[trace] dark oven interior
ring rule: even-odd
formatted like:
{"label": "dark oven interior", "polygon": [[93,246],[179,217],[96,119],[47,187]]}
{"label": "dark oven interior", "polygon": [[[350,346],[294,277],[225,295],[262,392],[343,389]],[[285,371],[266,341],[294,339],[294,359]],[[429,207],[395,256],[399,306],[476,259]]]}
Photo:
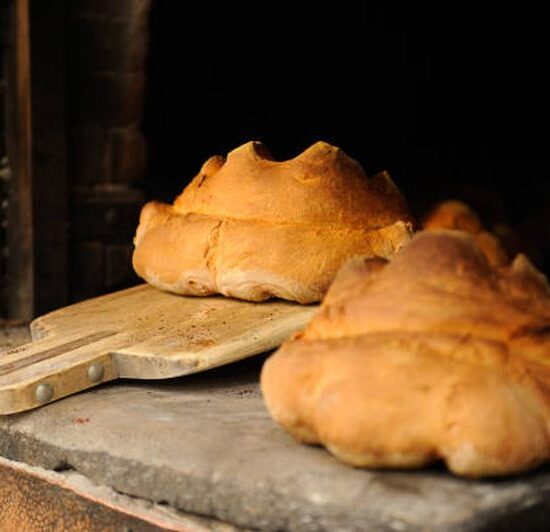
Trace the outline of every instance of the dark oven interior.
{"label": "dark oven interior", "polygon": [[505,8],[495,11],[424,7],[414,4],[404,7],[341,3],[298,9],[297,5],[269,4],[253,7],[232,3],[217,6],[165,0],[21,0],[1,3],[0,168],[1,317],[26,319],[56,307],[138,282],[131,269],[132,239],[141,205],[148,199],[173,200],[209,155],[222,154],[251,139],[262,140],[278,159],[292,157],[320,138],[338,145],[361,163],[369,173],[388,168],[419,219],[435,202],[452,197],[466,201],[513,252],[524,251],[547,273],[550,269],[550,214],[548,198],[546,122],[549,117],[544,52],[547,38],[542,17]]}

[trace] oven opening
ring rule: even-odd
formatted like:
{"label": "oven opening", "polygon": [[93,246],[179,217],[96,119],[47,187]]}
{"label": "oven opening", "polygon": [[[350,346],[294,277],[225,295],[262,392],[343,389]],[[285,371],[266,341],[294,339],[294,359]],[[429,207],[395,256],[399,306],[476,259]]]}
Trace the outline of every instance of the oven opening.
{"label": "oven opening", "polygon": [[[550,270],[550,210],[547,206],[549,157],[543,136],[538,133],[548,117],[547,84],[544,80],[542,31],[521,32],[521,21],[501,12],[502,24],[496,24],[491,13],[435,13],[417,5],[406,8],[338,5],[303,12],[275,5],[251,14],[247,6],[202,4],[190,10],[188,3],[163,0],[9,1],[0,4],[0,248],[0,318],[27,320],[48,310],[141,282],[131,268],[132,240],[142,204],[149,199],[172,201],[211,155],[222,155],[250,140],[261,140],[278,160],[292,158],[319,139],[337,145],[361,163],[369,175],[387,168],[407,199],[418,220],[441,200],[458,199],[468,204],[513,254],[524,251],[547,274]],[[510,24],[522,38],[510,39]],[[491,41],[485,35],[490,23]]]}

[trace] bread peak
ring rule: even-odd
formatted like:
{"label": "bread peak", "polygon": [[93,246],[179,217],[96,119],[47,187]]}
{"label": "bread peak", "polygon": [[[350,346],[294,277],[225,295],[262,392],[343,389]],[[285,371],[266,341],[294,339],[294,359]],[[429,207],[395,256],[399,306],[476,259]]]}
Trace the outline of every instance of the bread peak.
{"label": "bread peak", "polygon": [[382,172],[369,179],[359,163],[339,148],[322,141],[316,143],[295,157],[285,161],[275,161],[266,147],[260,141],[251,141],[231,151],[226,158],[215,156],[207,160],[196,177],[175,201],[174,209],[181,214],[196,213],[213,216],[298,225],[341,226],[368,228],[382,227],[398,220],[412,221],[405,201],[387,172]]}

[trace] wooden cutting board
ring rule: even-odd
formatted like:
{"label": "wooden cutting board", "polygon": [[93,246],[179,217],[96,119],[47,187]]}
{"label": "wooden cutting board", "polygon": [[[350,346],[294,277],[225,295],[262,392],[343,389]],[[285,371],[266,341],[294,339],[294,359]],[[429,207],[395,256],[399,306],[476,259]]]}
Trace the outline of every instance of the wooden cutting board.
{"label": "wooden cutting board", "polygon": [[61,309],[36,319],[31,325],[32,342],[0,355],[0,414],[9,414],[33,408],[116,378],[161,379],[191,374],[225,364],[275,348],[294,332],[305,327],[318,307],[279,301],[254,303],[219,297],[191,298],[162,292],[148,285],[139,286],[100,297]]}

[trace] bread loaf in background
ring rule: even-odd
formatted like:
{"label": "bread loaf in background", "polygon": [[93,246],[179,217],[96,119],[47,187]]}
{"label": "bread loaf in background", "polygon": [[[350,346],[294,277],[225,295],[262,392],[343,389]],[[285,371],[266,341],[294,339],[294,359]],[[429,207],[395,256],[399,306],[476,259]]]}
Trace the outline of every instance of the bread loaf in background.
{"label": "bread loaf in background", "polygon": [[436,229],[447,229],[463,231],[471,234],[491,265],[496,266],[501,266],[507,264],[509,260],[508,254],[499,239],[493,234],[486,230],[477,214],[467,205],[461,201],[453,200],[447,200],[436,205],[428,214],[422,222],[422,228],[429,230]]}
{"label": "bread loaf in background", "polygon": [[341,268],[319,311],[304,332],[289,340],[265,362],[261,376],[262,391],[271,416],[300,441],[323,444],[338,458],[354,466],[381,468],[414,468],[442,459],[455,474],[473,477],[503,475],[528,470],[550,458],[550,289],[546,279],[522,254],[505,267],[491,266],[473,237],[463,231],[434,230],[417,232],[409,244],[390,263],[382,259],[356,259]]}
{"label": "bread loaf in background", "polygon": [[152,201],[143,208],[136,234],[133,264],[138,275],[156,287],[180,294],[202,296],[218,293],[228,296],[254,301],[277,297],[304,303],[320,302],[341,264],[355,256],[374,256],[390,258],[409,240],[412,232],[412,220],[405,200],[385,171],[368,179],[359,164],[338,148],[324,142],[318,142],[292,160],[275,162],[260,142],[249,142],[230,152],[226,158],[214,156],[205,163],[198,174],[171,206]]}

